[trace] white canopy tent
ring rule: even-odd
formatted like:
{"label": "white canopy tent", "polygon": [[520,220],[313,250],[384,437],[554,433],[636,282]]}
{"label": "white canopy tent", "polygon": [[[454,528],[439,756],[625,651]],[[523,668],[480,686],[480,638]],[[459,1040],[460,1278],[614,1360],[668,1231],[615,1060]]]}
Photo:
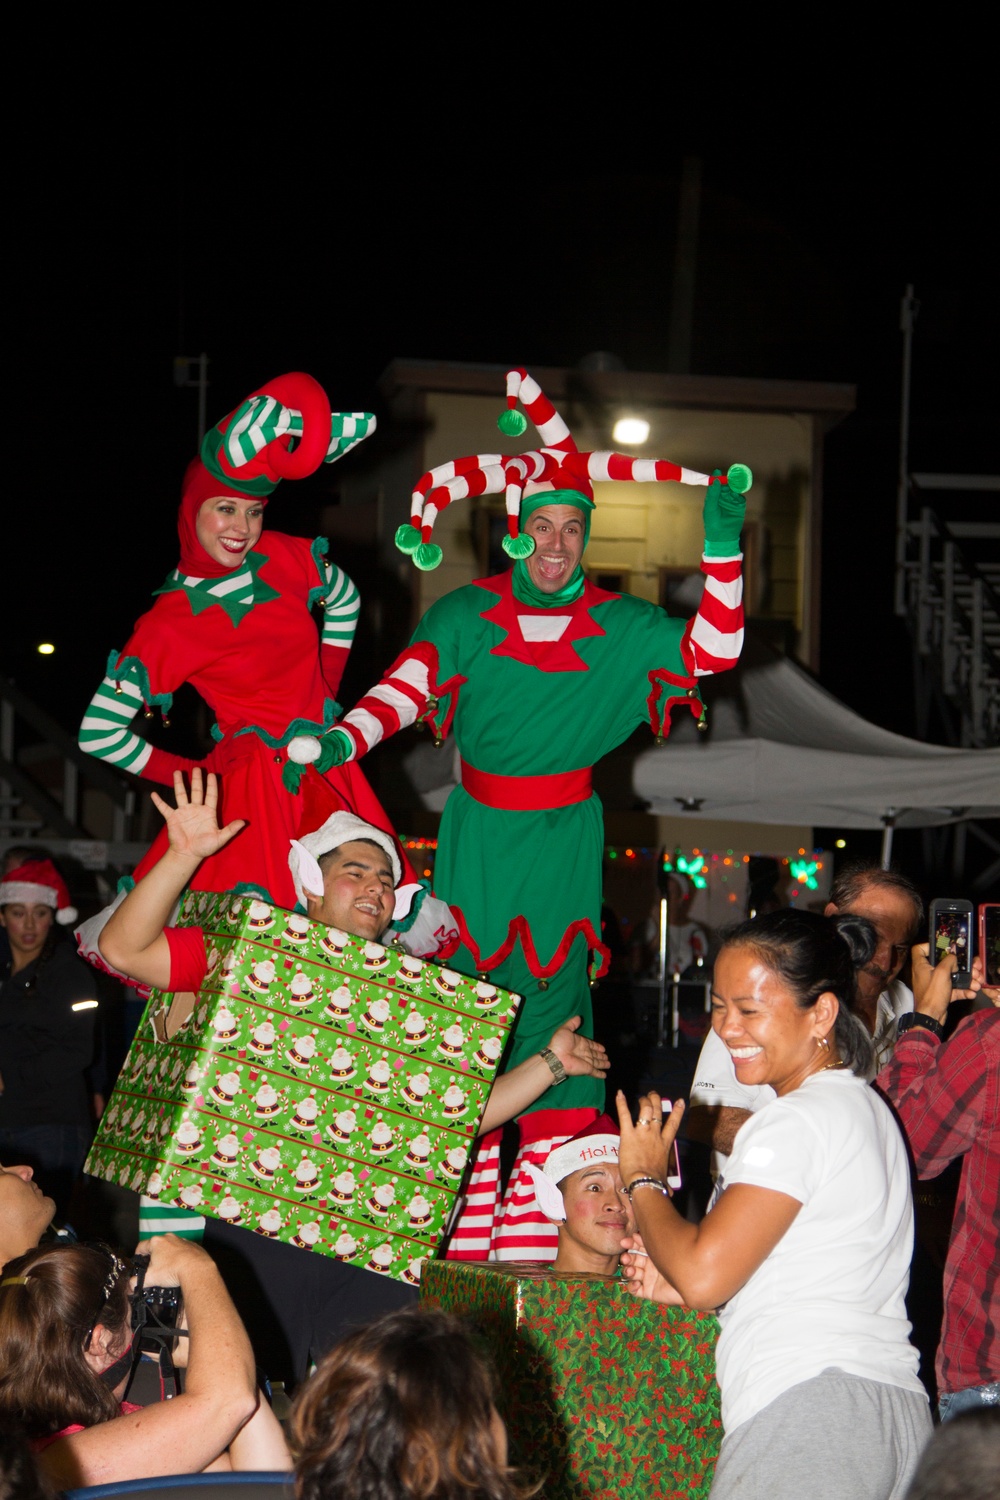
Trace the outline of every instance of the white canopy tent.
{"label": "white canopy tent", "polygon": [[750,641],[738,669],[706,684],[711,732],[700,736],[692,721],[675,714],[675,726],[666,745],[641,752],[634,762],[633,787],[655,815],[698,813],[701,817],[887,830],[887,846],[893,827],[920,827],[1000,816],[1000,750],[956,750],[915,741],[868,723],[817,684],[802,667]]}
{"label": "white canopy tent", "polygon": [[[710,731],[699,733],[690,714],[675,710],[672,731],[664,745],[641,750],[632,764],[632,787],[652,814],[787,825],[797,824],[885,830],[883,852],[887,860],[893,827],[923,827],[1000,816],[1000,750],[958,750],[918,742],[870,724],[822,688],[802,667],[750,638],[736,670],[705,681]],[[457,757],[438,755],[426,746],[411,752],[404,763],[426,806],[440,811],[457,775]]]}

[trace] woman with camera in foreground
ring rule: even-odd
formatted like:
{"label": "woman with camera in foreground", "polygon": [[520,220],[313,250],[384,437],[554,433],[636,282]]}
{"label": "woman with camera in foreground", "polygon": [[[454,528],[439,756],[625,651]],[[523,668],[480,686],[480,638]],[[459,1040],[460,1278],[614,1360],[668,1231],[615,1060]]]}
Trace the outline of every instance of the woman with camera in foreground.
{"label": "woman with camera in foreground", "polygon": [[138,1356],[144,1305],[134,1286],[133,1267],[105,1248],[79,1245],[38,1248],[5,1265],[0,1282],[0,1423],[20,1426],[32,1442],[42,1473],[59,1489],[212,1469],[287,1470],[291,1464],[279,1424],[258,1390],[250,1342],[213,1262],[202,1248],[170,1234],[140,1244],[137,1250],[149,1254],[148,1286],[179,1286],[188,1330],[187,1366],[183,1394],[143,1409],[123,1400]]}
{"label": "woman with camera in foreground", "polygon": [[523,1500],[538,1493],[541,1486],[521,1487],[507,1464],[507,1434],[495,1405],[490,1374],[473,1347],[465,1327],[456,1318],[432,1309],[416,1307],[389,1314],[343,1339],[324,1358],[297,1397],[292,1422],[297,1500]]}
{"label": "woman with camera in foreground", "polygon": [[640,1230],[623,1262],[633,1292],[718,1313],[721,1327],[717,1356],[724,1436],[710,1500],[823,1496],[825,1500],[893,1500],[902,1496],[932,1429],[904,1306],[913,1236],[909,1163],[902,1135],[884,1099],[863,1081],[872,1043],[850,1012],[856,972],[876,951],[876,930],[862,918],[782,910],[741,925],[728,936],[715,963],[711,1024],[729,1049],[740,1082],[771,1085],[779,1096],[743,1123],[709,1211],[699,1225],[683,1220],[668,1200],[667,1162],[683,1109],[679,1104],[661,1127],[661,1100],[654,1092],[642,1098],[635,1126],[619,1092],[620,1168]]}

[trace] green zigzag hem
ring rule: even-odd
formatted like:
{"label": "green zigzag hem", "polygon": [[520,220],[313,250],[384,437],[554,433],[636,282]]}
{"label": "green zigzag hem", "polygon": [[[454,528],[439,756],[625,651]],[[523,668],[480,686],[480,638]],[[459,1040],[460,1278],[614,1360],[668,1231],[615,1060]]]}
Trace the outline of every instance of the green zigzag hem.
{"label": "green zigzag hem", "polygon": [[151,690],[147,669],[139,657],[127,656],[119,662],[119,652],[113,649],[109,655],[106,673],[115,682],[133,679],[139,688],[146,707],[157,706],[166,713],[170,710],[173,700],[172,693],[155,694]]}
{"label": "green zigzag hem", "polygon": [[280,737],[275,737],[259,726],[249,725],[237,731],[233,738],[252,733],[256,734],[269,747],[273,749],[283,748],[297,735],[312,735],[318,737],[326,735],[342,715],[343,711],[342,707],[335,699],[327,698],[324,702],[324,718],[322,723],[303,718],[294,719]]}

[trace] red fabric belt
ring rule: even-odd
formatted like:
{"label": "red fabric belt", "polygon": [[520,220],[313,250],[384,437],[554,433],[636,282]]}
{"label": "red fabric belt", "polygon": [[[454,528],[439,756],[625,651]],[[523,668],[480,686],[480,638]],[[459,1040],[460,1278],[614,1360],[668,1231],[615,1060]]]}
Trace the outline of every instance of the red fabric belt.
{"label": "red fabric belt", "polygon": [[461,784],[468,794],[483,804],[500,810],[521,811],[547,810],[568,806],[588,799],[592,794],[592,767],[563,773],[535,776],[506,776],[480,771],[461,760]]}

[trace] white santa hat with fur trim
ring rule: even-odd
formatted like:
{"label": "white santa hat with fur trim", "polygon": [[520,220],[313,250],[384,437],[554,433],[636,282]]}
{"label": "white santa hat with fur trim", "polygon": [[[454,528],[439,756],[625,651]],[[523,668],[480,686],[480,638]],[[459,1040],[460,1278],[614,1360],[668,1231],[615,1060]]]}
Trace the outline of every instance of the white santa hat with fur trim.
{"label": "white santa hat with fur trim", "polygon": [[397,889],[397,908],[401,897],[405,897],[404,911],[408,911],[412,900],[414,886],[400,887],[402,866],[392,837],[386,832],[364,821],[348,811],[340,810],[331,815],[318,830],[291,841],[289,864],[298,900],[305,908],[308,894],[321,899],[324,892],[324,880],[318,861],[324,855],[347,843],[358,841],[371,841],[385,852],[390,862],[394,885]]}

